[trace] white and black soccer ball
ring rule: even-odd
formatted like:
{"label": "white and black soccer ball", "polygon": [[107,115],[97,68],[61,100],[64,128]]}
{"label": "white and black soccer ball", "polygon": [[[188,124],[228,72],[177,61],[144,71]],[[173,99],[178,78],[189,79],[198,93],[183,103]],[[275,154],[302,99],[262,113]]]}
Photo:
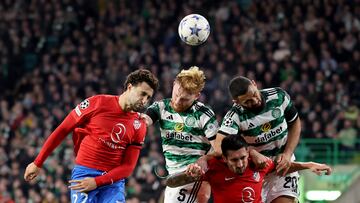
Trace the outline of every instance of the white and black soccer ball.
{"label": "white and black soccer ball", "polygon": [[207,39],[210,33],[210,26],[206,18],[198,14],[192,14],[185,16],[181,21],[178,27],[178,32],[180,37],[182,41],[189,45],[196,46],[201,44],[205,42]]}

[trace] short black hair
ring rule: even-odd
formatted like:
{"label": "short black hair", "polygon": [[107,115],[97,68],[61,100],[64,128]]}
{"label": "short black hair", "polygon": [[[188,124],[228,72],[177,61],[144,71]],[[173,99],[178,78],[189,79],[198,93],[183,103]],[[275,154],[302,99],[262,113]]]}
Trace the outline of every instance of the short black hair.
{"label": "short black hair", "polygon": [[233,98],[235,98],[241,95],[243,95],[247,93],[248,89],[251,84],[251,80],[245,77],[241,76],[238,76],[234,78],[230,81],[229,88],[229,90],[232,97]]}
{"label": "short black hair", "polygon": [[222,141],[221,145],[221,149],[224,156],[227,157],[229,149],[235,151],[240,149],[244,147],[247,148],[248,146],[248,145],[244,138],[240,135],[234,134],[233,134],[226,136]]}
{"label": "short black hair", "polygon": [[145,69],[139,69],[133,72],[132,72],[128,75],[124,84],[125,91],[128,85],[128,84],[137,85],[143,82],[146,82],[155,92],[158,88],[159,84],[158,80],[155,75],[150,72],[149,70]]}

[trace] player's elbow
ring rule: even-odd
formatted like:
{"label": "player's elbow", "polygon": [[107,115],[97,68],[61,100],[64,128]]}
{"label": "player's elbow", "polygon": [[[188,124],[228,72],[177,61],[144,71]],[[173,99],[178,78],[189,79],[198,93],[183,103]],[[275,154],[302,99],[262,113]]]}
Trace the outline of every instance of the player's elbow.
{"label": "player's elbow", "polygon": [[168,178],[167,180],[166,178],[166,186],[167,186],[172,188],[177,187],[176,183],[172,178]]}

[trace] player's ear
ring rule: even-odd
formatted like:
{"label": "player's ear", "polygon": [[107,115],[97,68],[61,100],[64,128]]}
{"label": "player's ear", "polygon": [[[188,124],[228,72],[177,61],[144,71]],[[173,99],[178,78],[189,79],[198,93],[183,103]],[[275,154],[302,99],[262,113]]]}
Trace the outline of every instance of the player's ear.
{"label": "player's ear", "polygon": [[257,85],[255,81],[253,80],[251,80],[251,84],[255,86],[256,88],[257,86]]}
{"label": "player's ear", "polygon": [[236,98],[233,98],[232,101],[234,103],[239,104],[239,100],[237,96]]}
{"label": "player's ear", "polygon": [[127,85],[127,89],[125,90],[130,90],[131,89],[133,85],[130,83]]}
{"label": "player's ear", "polygon": [[196,99],[198,99],[200,97],[201,93],[200,92],[196,94]]}

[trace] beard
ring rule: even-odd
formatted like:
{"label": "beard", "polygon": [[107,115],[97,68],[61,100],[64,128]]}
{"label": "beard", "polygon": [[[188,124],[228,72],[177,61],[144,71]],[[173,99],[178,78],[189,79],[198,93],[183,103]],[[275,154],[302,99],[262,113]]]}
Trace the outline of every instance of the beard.
{"label": "beard", "polygon": [[176,105],[173,103],[171,103],[171,107],[177,112],[182,112],[186,111],[189,107],[182,105]]}
{"label": "beard", "polygon": [[239,175],[242,175],[243,174],[245,170],[242,169],[244,168],[235,168],[235,171],[234,172]]}
{"label": "beard", "polygon": [[126,111],[132,111],[139,112],[144,110],[145,106],[139,102],[140,103],[136,103],[129,105],[126,109]]}
{"label": "beard", "polygon": [[175,107],[174,105],[173,109],[177,112],[183,112],[188,108],[186,108],[183,106],[179,106]]}

